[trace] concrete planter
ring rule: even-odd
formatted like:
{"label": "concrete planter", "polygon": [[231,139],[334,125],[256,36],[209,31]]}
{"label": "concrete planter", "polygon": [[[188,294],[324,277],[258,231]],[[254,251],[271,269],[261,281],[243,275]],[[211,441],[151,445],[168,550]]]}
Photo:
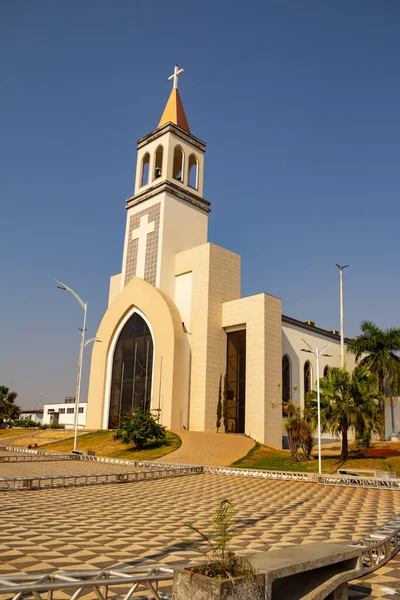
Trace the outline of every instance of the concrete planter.
{"label": "concrete planter", "polygon": [[227,580],[219,580],[195,573],[187,569],[178,568],[174,570],[173,591],[172,596],[173,600],[265,600],[265,574],[261,573],[257,574],[254,579],[250,580],[243,578],[237,578],[233,581]]}

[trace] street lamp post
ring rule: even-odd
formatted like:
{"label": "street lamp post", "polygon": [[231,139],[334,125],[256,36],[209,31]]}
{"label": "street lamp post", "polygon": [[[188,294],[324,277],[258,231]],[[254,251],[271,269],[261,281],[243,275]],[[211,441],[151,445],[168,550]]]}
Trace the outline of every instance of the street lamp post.
{"label": "street lamp post", "polygon": [[319,360],[321,356],[331,356],[325,354],[325,351],[333,344],[329,344],[321,350],[317,347],[313,349],[303,338],[301,338],[303,342],[307,345],[309,349],[302,349],[302,351],[311,353],[315,356],[316,360],[316,366],[317,388],[317,400],[318,440],[318,472],[320,476],[322,472],[321,438],[321,424],[320,401],[320,360]]}
{"label": "street lamp post", "polygon": [[58,284],[57,287],[62,290],[70,292],[75,298],[83,309],[84,313],[83,326],[81,330],[81,337],[78,364],[75,399],[74,420],[74,446],[73,450],[76,451],[77,441],[78,417],[79,402],[80,398],[81,379],[83,359],[83,350],[86,345],[94,341],[101,341],[93,337],[85,342],[86,321],[87,313],[87,303],[82,300],[75,291],[58,280],[54,280]]}
{"label": "street lamp post", "polygon": [[344,321],[343,298],[343,270],[350,265],[346,265],[342,266],[336,263],[335,267],[338,267],[340,274],[340,332],[341,354],[341,368],[345,367],[344,366]]}

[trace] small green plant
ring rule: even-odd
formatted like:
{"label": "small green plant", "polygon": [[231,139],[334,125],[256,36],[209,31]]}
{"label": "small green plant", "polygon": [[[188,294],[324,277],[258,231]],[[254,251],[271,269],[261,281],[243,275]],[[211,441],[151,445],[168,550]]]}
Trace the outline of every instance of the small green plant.
{"label": "small green plant", "polygon": [[218,396],[217,409],[217,419],[216,424],[217,434],[219,431],[219,429],[221,425],[222,409],[222,375],[220,375],[219,386]]}
{"label": "small green plant", "polygon": [[206,534],[202,532],[191,522],[186,522],[184,525],[200,536],[200,541],[198,541],[186,538],[181,541],[183,545],[194,550],[202,555],[206,561],[206,564],[193,567],[192,572],[201,574],[212,578],[221,579],[231,579],[237,577],[243,577],[247,579],[254,579],[256,573],[255,570],[248,560],[230,551],[229,547],[232,540],[236,534],[236,526],[234,506],[229,500],[224,499],[218,508],[211,517],[210,532]]}
{"label": "small green plant", "polygon": [[388,471],[394,471],[395,464],[390,461],[385,462],[387,463],[383,463],[382,468],[383,470]]}
{"label": "small green plant", "polygon": [[116,439],[121,439],[123,443],[129,444],[133,443],[138,450],[142,450],[148,441],[152,439],[165,440],[165,427],[159,425],[151,414],[143,411],[144,412],[129,413],[121,419],[118,432],[115,435]]}

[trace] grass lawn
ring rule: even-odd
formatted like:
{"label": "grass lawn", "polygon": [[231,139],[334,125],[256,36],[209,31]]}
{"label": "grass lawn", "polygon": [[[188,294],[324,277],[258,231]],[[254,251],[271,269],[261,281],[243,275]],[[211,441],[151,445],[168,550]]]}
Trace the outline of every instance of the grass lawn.
{"label": "grass lawn", "polygon": [[[291,462],[290,457],[290,452],[287,450],[277,450],[257,443],[254,448],[250,450],[246,456],[232,464],[233,467],[288,471],[314,472],[318,472],[318,461],[316,457],[314,460],[303,462]],[[363,458],[351,453],[349,459],[344,464],[340,459],[340,446],[329,449],[329,455],[324,456],[324,451],[322,451],[322,468],[323,472],[331,474],[336,472],[338,468],[346,468],[369,469],[382,470],[388,462],[393,463],[393,469],[400,474],[400,456],[376,457],[369,457]],[[379,447],[385,447],[382,442],[375,444]],[[393,445],[386,446],[392,448]]]}
{"label": "grass lawn", "polygon": [[[141,451],[136,450],[133,446],[128,446],[119,440],[114,440],[114,431],[97,431],[79,436],[77,440],[77,450],[90,450],[95,452],[96,456],[126,459],[133,460],[155,460],[176,450],[181,446],[181,440],[179,436],[171,432],[166,432],[166,442],[162,442],[158,440],[149,441],[145,448]],[[67,452],[71,452],[73,448],[73,437],[62,441],[40,445],[40,450]]]}
{"label": "grass lawn", "polygon": [[24,433],[28,430],[25,428],[10,428],[8,429],[0,429],[0,441],[1,439],[2,438],[10,438]]}

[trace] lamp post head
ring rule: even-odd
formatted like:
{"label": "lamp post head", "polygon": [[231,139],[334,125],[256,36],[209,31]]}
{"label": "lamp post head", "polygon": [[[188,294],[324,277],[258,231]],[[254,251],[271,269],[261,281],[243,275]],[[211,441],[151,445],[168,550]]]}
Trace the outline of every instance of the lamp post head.
{"label": "lamp post head", "polygon": [[337,266],[341,271],[346,268],[350,266],[347,264],[348,265],[344,265],[342,266],[337,263],[334,265]]}

